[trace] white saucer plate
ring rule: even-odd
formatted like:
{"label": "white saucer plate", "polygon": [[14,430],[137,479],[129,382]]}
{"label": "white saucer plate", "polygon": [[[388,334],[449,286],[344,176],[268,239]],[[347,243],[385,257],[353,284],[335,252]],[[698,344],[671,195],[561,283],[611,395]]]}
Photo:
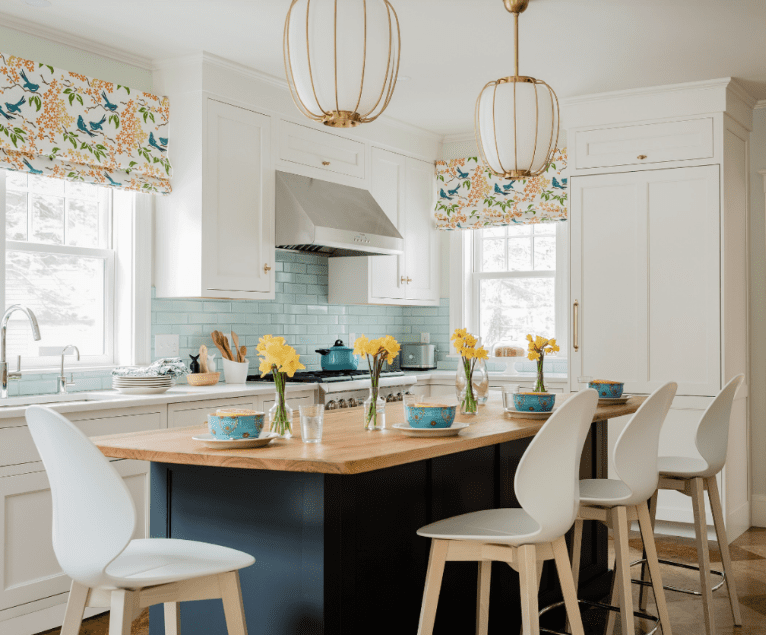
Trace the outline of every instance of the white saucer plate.
{"label": "white saucer plate", "polygon": [[393,425],[393,429],[397,430],[406,436],[415,437],[442,437],[455,436],[459,434],[461,430],[468,428],[470,424],[454,422],[450,428],[412,428],[409,424],[403,423]]}
{"label": "white saucer plate", "polygon": [[506,408],[505,413],[512,417],[516,418],[539,419],[546,419],[557,410],[556,406],[554,406],[553,410],[545,412],[521,411],[517,410],[514,408]]}
{"label": "white saucer plate", "polygon": [[617,398],[599,398],[598,405],[602,406],[609,405],[619,405],[627,403],[629,396],[624,396]]}
{"label": "white saucer plate", "polygon": [[192,439],[204,443],[207,447],[215,449],[236,449],[262,447],[266,446],[274,439],[279,437],[279,434],[275,432],[270,432],[265,435],[257,438],[229,439],[220,439],[209,433],[191,437]]}

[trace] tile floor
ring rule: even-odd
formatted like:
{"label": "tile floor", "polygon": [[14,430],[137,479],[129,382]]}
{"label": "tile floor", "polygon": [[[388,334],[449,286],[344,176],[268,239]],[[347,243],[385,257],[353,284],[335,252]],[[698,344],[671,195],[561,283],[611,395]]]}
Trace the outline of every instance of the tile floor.
{"label": "tile floor", "polygon": [[[766,635],[766,529],[751,528],[730,546],[743,620],[742,627],[734,627],[726,593],[724,587],[714,594],[717,635]],[[667,597],[674,635],[704,635],[704,630],[701,600],[696,597],[668,592]],[[658,537],[657,544],[660,558],[696,563],[696,550],[693,540],[686,539]],[[663,567],[663,582],[681,587],[698,588],[699,578],[696,572]],[[106,635],[108,631],[108,613],[84,621],[80,635]],[[132,635],[148,635],[148,611],[144,611],[133,624]],[[585,619],[586,633],[601,633],[603,629],[596,627],[603,619]],[[716,543],[710,542],[710,550],[713,567],[720,566],[720,558]],[[641,543],[637,535],[631,539],[632,555],[633,559],[640,557]],[[637,634],[647,631],[650,626],[642,625],[637,628]],[[43,635],[58,635],[60,629],[53,629]],[[649,611],[656,614],[656,609],[650,599]],[[638,586],[634,590],[634,599],[638,601]],[[619,633],[620,627],[618,619],[615,634]]]}

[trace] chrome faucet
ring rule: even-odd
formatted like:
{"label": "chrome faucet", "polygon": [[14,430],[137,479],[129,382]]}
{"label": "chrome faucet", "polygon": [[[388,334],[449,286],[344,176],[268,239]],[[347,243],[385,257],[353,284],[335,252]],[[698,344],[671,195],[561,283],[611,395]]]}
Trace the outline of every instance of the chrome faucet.
{"label": "chrome faucet", "polygon": [[9,372],[7,358],[6,346],[7,334],[7,327],[11,314],[17,311],[25,313],[29,320],[32,330],[33,335],[35,342],[41,339],[38,323],[33,311],[21,305],[16,304],[9,307],[4,314],[0,323],[0,378],[2,385],[0,392],[0,398],[4,399],[8,397],[8,381],[14,379],[19,379],[21,376],[21,355],[18,356],[17,369],[15,372]]}
{"label": "chrome faucet", "polygon": [[68,382],[65,375],[65,367],[64,369],[66,351],[73,348],[77,355],[77,361],[80,361],[80,353],[78,347],[74,345],[68,345],[62,350],[61,357],[61,372],[57,382],[58,386],[57,390],[58,394],[63,394],[67,393],[67,388],[76,384],[73,379]]}

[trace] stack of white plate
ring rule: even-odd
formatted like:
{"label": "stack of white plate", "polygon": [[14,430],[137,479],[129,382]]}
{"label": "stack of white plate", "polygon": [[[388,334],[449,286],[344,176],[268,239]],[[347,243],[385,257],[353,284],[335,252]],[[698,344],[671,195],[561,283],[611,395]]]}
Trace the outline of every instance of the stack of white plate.
{"label": "stack of white plate", "polygon": [[115,376],[113,379],[113,388],[124,394],[162,394],[172,387],[173,381],[171,377],[167,376],[154,376],[148,377],[126,376]]}

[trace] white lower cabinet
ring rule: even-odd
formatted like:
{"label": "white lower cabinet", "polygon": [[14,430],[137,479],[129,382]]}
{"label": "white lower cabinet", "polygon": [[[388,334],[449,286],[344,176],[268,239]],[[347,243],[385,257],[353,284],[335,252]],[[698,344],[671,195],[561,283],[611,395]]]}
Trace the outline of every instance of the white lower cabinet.
{"label": "white lower cabinet", "polygon": [[168,427],[171,428],[207,425],[207,414],[214,413],[217,409],[234,408],[258,410],[258,397],[247,397],[219,400],[187,402],[168,405]]}
{"label": "white lower cabinet", "polygon": [[[8,618],[17,616],[14,607],[27,607],[29,613],[38,609],[35,603],[55,595],[64,594],[58,603],[65,603],[71,580],[63,574],[57,562],[51,541],[52,519],[52,500],[47,476],[44,470],[0,478],[0,575],[0,632],[8,633],[2,623]],[[148,538],[149,462],[126,460],[118,460],[113,462],[114,467],[123,478],[135,502],[137,513],[135,538]]]}
{"label": "white lower cabinet", "polygon": [[[293,410],[293,431],[295,435],[297,430],[299,430],[300,423],[299,418],[299,407],[302,405],[310,405],[314,403],[314,398],[313,394],[300,393],[286,394],[286,402]],[[269,409],[276,403],[275,397],[267,397],[262,400],[261,405],[261,409],[268,414]]]}

